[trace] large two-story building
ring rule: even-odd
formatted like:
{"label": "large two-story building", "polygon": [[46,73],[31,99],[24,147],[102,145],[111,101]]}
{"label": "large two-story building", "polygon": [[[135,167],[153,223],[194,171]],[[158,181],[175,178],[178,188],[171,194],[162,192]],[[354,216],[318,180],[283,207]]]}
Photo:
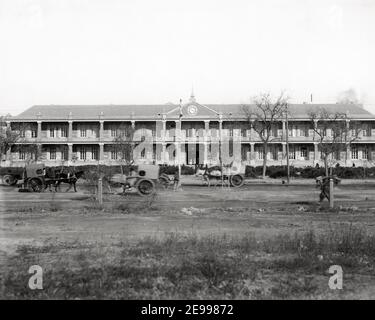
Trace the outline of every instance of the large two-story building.
{"label": "large two-story building", "polygon": [[[182,163],[187,164],[218,164],[220,159],[211,150],[211,138],[218,137],[230,139],[240,134],[241,153],[240,157],[243,164],[254,165],[261,165],[263,161],[263,144],[257,133],[251,127],[244,113],[243,105],[237,104],[225,105],[199,104],[192,94],[188,103],[180,104],[151,105],[37,105],[16,116],[7,119],[7,125],[21,133],[18,145],[14,145],[8,152],[2,165],[13,166],[21,166],[34,157],[27,145],[40,145],[41,155],[38,160],[51,166],[92,164],[117,164],[119,160],[118,148],[114,141],[122,128],[130,127],[137,131],[152,136],[152,147],[141,151],[138,161],[147,163],[170,164]],[[290,164],[296,166],[313,166],[322,161],[310,119],[308,115],[310,111],[323,108],[333,113],[337,112],[346,113],[348,125],[355,125],[361,128],[359,138],[345,151],[335,156],[337,162],[344,166],[359,165],[370,165],[375,158],[375,116],[363,109],[361,105],[347,104],[291,104],[289,108],[288,132],[286,132],[285,119],[281,119],[273,131],[273,137],[267,155],[269,165],[286,164],[286,135],[288,134]],[[175,147],[181,152],[176,156]]]}

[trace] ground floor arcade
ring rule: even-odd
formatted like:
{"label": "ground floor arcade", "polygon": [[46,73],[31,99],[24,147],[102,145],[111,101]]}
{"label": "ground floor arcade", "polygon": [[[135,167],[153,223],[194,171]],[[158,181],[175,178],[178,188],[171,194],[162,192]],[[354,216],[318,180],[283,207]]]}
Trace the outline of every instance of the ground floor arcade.
{"label": "ground floor arcade", "polygon": [[[1,166],[22,166],[26,163],[37,159],[49,165],[59,165],[63,163],[72,165],[93,164],[115,164],[127,159],[132,151],[137,163],[150,163],[174,165],[179,163],[189,165],[202,164],[215,165],[220,163],[220,153],[224,163],[229,163],[233,160],[238,160],[247,165],[261,165],[266,155],[269,165],[281,165],[286,164],[287,147],[285,143],[270,143],[265,154],[262,143],[243,143],[235,145],[231,144],[223,145],[203,143],[154,143],[146,147],[133,146],[131,149],[111,144],[97,143],[90,144],[42,144],[37,148],[29,146],[13,146],[2,161]],[[331,160],[344,166],[361,165],[371,165],[375,159],[375,144],[361,143],[356,143],[341,151],[331,155]],[[311,166],[322,162],[322,154],[317,143],[289,143],[289,161],[292,166]]]}

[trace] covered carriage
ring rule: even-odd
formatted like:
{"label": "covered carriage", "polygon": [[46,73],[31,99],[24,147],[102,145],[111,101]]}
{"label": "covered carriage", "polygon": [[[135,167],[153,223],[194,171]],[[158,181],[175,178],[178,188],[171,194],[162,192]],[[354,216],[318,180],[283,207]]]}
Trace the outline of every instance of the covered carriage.
{"label": "covered carriage", "polygon": [[138,165],[137,170],[132,171],[129,175],[117,174],[111,177],[111,182],[117,183],[121,184],[126,191],[134,187],[141,196],[147,196],[153,194],[155,191],[155,186],[159,179],[159,171],[160,169],[158,165],[149,165],[143,164],[145,165]]}

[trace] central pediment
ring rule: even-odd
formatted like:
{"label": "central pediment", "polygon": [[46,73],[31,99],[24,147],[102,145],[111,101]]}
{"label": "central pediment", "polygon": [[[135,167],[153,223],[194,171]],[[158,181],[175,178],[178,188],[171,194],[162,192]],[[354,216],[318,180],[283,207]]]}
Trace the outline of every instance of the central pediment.
{"label": "central pediment", "polygon": [[191,102],[184,104],[175,108],[171,110],[167,113],[167,117],[171,117],[176,118],[182,117],[182,119],[207,118],[217,117],[219,113],[219,112],[213,109],[195,102]]}

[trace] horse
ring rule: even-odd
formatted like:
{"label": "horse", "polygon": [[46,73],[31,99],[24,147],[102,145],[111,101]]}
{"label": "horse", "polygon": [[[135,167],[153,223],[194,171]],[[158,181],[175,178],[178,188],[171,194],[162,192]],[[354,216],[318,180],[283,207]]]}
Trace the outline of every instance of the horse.
{"label": "horse", "polygon": [[70,174],[66,173],[60,173],[57,175],[57,179],[54,186],[55,186],[55,190],[56,192],[58,187],[59,188],[61,183],[65,183],[69,184],[69,188],[65,191],[67,192],[70,191],[71,188],[74,187],[74,192],[77,192],[76,186],[76,182],[81,178],[84,176],[84,171],[79,171]]}
{"label": "horse", "polygon": [[210,173],[207,167],[206,167],[203,169],[197,168],[195,175],[196,177],[200,176],[202,177],[204,182],[206,182],[208,187],[210,187],[211,183],[210,180],[216,180],[215,188],[220,181],[221,183],[221,171],[219,170],[212,170]]}

